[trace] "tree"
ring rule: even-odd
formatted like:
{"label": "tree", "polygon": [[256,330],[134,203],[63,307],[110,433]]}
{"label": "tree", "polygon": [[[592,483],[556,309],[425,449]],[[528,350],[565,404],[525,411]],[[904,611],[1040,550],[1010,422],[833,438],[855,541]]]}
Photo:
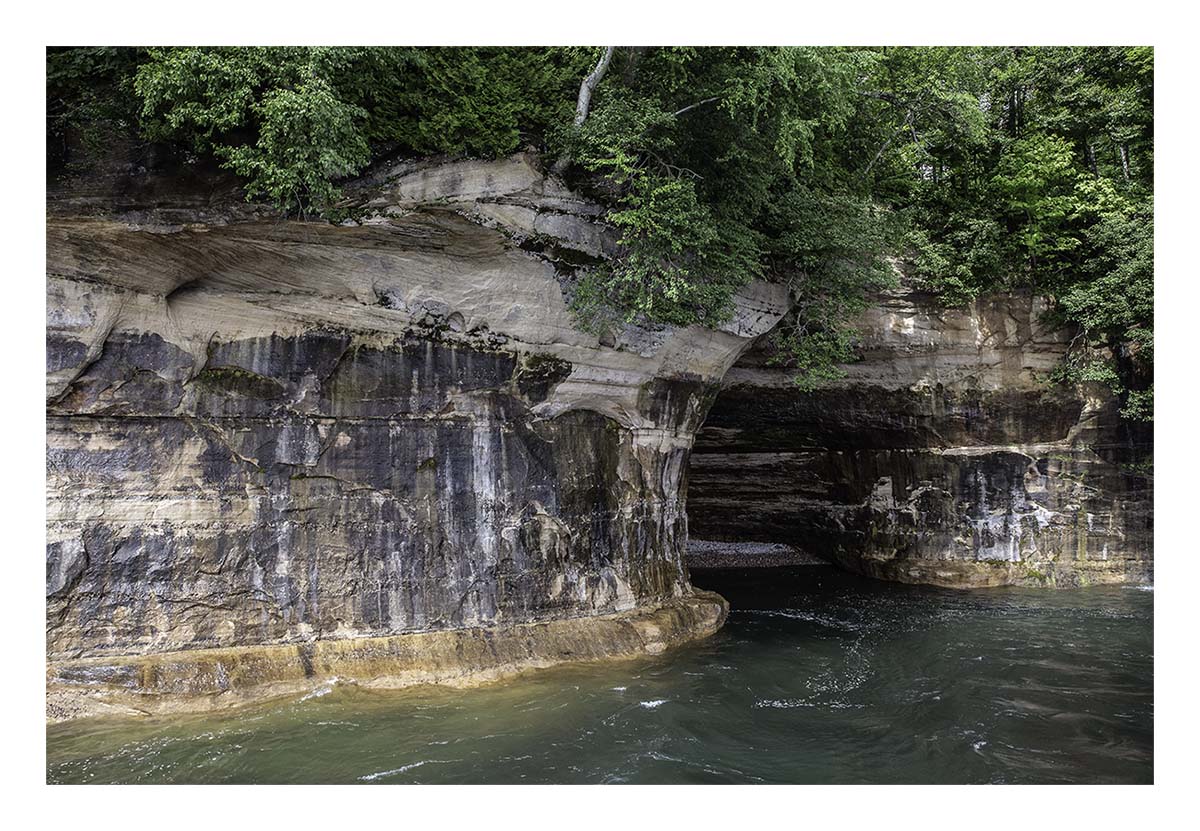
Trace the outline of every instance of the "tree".
{"label": "tree", "polygon": [[747,48],[713,49],[671,48],[615,53],[613,70],[597,88],[588,120],[560,134],[559,140],[575,166],[577,180],[611,204],[607,219],[621,232],[621,251],[614,261],[585,275],[575,289],[573,306],[587,324],[600,328],[622,321],[715,324],[729,316],[735,291],[757,277],[785,281],[793,287],[799,312],[780,342],[808,378],[828,372],[834,360],[849,357],[846,321],[868,291],[891,276],[885,258],[888,223],[853,166],[865,123],[854,118],[865,104],[854,89],[863,74],[871,70],[874,54],[863,50]]}
{"label": "tree", "polygon": [[266,199],[287,213],[329,212],[339,196],[338,182],[361,171],[376,153],[395,148],[417,153],[447,153],[493,156],[514,152],[523,141],[546,133],[568,110],[565,92],[584,50],[501,48],[450,49],[309,47],[190,47],[151,49],[137,70],[133,86],[141,101],[141,133],[153,140],[175,143],[212,156],[244,178],[248,197]]}
{"label": "tree", "polygon": [[596,330],[625,323],[717,325],[731,313],[734,294],[754,278],[788,283],[796,309],[775,334],[783,356],[808,384],[837,374],[836,364],[853,358],[854,334],[847,321],[892,274],[891,260],[948,306],[964,303],[985,292],[1025,289],[1050,295],[1062,323],[1080,327],[1088,357],[1072,357],[1073,377],[1105,380],[1123,395],[1130,417],[1148,415],[1152,346],[1153,50],[1147,47],[711,48],[672,47],[508,48],[189,47],[142,49],[51,49],[47,53],[48,146],[61,162],[78,143],[96,150],[112,132],[215,160],[240,176],[249,197],[270,201],[287,213],[338,219],[339,184],[385,154],[497,157],[524,147],[556,160],[551,169],[602,204],[621,241],[615,258],[579,272],[568,288],[581,323]]}

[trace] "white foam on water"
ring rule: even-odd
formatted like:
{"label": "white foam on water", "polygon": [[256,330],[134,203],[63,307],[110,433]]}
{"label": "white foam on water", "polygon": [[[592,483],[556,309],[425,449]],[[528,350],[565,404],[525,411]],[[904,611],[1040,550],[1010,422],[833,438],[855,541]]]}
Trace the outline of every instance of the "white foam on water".
{"label": "white foam on water", "polygon": [[782,709],[802,707],[812,707],[816,706],[813,702],[803,699],[774,699],[770,700],[760,700],[756,701],[754,706],[757,708],[775,708]]}
{"label": "white foam on water", "polygon": [[685,760],[655,750],[651,750],[644,755],[647,757],[659,761],[665,761],[688,764]]}
{"label": "white foam on water", "polygon": [[298,701],[302,702],[327,695],[333,691],[334,687],[340,683],[340,678],[334,677],[324,684],[301,697]]}
{"label": "white foam on water", "polygon": [[460,759],[448,759],[444,760],[433,759],[429,760],[423,760],[402,766],[398,768],[365,775],[358,777],[359,781],[373,781],[377,779],[405,772],[427,764],[445,764],[463,761]]}
{"label": "white foam on water", "polygon": [[357,778],[361,781],[373,781],[377,779],[407,771],[427,764],[429,760],[423,760],[407,765],[397,768],[364,775]]}
{"label": "white foam on water", "polygon": [[654,700],[644,701],[640,702],[640,706],[647,709],[654,709],[669,701],[665,699],[658,699]]}
{"label": "white foam on water", "polygon": [[829,628],[856,631],[858,627],[850,622],[824,616],[803,610],[785,609],[777,610],[734,610],[734,614],[756,615],[770,617],[778,617],[814,623]]}
{"label": "white foam on water", "polygon": [[627,690],[627,686],[618,686],[611,688],[612,691],[623,692]]}

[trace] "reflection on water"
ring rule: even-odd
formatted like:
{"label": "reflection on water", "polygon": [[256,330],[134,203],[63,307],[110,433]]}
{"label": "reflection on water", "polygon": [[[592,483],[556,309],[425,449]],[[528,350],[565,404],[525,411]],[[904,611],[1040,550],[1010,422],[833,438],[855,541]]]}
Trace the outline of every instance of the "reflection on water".
{"label": "reflection on water", "polygon": [[428,688],[380,693],[337,684],[305,696],[220,715],[140,721],[95,720],[48,727],[48,781],[55,782],[668,783],[1152,782],[1152,591],[1116,587],[1061,591],[1003,589],[971,593],[873,582],[817,565],[802,568],[695,573],[694,583],[724,593],[735,609],[725,629],[706,642],[652,659],[547,670],[498,685],[465,691]]}

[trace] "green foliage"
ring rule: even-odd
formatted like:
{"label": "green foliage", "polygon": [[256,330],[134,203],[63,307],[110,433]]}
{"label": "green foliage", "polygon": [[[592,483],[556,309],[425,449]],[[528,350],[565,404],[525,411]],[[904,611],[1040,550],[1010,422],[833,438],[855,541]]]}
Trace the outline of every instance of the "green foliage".
{"label": "green foliage", "polygon": [[1149,200],[1141,205],[1129,205],[1123,210],[1105,211],[1094,225],[1086,229],[1084,245],[1087,255],[1080,264],[1080,272],[1065,282],[1059,293],[1060,314],[1067,320],[1080,326],[1089,348],[1103,348],[1115,354],[1107,363],[1108,371],[1105,378],[1087,378],[1068,372],[1070,379],[1100,380],[1123,398],[1122,415],[1132,420],[1153,420],[1153,384],[1148,381],[1153,371],[1153,227],[1152,204]]}
{"label": "green foliage", "polygon": [[621,232],[621,255],[608,267],[584,276],[572,305],[586,322],[611,319],[616,311],[626,321],[717,324],[729,315],[736,290],[762,277],[789,282],[797,301],[797,312],[778,336],[785,360],[807,381],[833,374],[833,362],[850,356],[851,334],[844,324],[868,291],[891,277],[884,257],[892,228],[849,163],[860,137],[851,126],[862,103],[855,86],[875,58],[866,51],[787,48],[672,48],[619,51],[582,127],[559,132],[557,143],[591,178],[591,184],[613,205],[607,220]]}
{"label": "green foliage", "polygon": [[325,80],[313,77],[292,89],[273,89],[253,108],[260,125],[258,140],[253,144],[216,148],[217,157],[226,159],[230,168],[247,180],[247,193],[251,196],[263,196],[285,209],[299,209],[308,204],[327,206],[339,195],[333,181],[357,173],[369,160],[369,147],[355,123],[366,116],[363,110],[339,100]]}
{"label": "green foliage", "polygon": [[268,200],[286,212],[336,217],[340,182],[384,154],[498,156],[527,148],[562,161],[571,184],[602,202],[621,242],[615,258],[579,270],[571,304],[585,325],[598,331],[626,322],[717,325],[729,316],[737,290],[758,277],[788,284],[796,307],[775,335],[781,361],[795,367],[803,385],[836,376],[836,365],[854,358],[852,319],[872,292],[893,280],[894,265],[947,304],[963,304],[985,292],[1027,290],[1052,296],[1058,318],[1082,331],[1062,378],[1103,382],[1121,394],[1129,418],[1150,417],[1153,334],[1153,50],[1147,47],[619,48],[593,95],[587,120],[574,126],[575,94],[602,52],[598,48],[189,47],[142,49],[74,48],[47,50],[48,140],[52,158],[67,159],[72,142],[96,149],[113,133],[134,136],[215,160],[242,177],[248,197]]}
{"label": "green foliage", "polygon": [[1030,264],[1071,252],[1079,243],[1067,230],[1067,220],[1074,207],[1075,170],[1070,142],[1060,137],[1038,134],[1015,140],[1001,157],[992,184],[1004,217],[1017,229],[1016,240]]}
{"label": "green foliage", "polygon": [[[880,104],[875,116],[896,126],[896,137],[873,170],[874,188],[907,219],[906,271],[949,304],[962,304],[985,292],[1028,289],[1052,296],[1059,321],[1081,328],[1080,349],[1065,368],[1065,379],[1099,381],[1125,397],[1129,417],[1147,416],[1153,328],[1153,51],[1142,47],[986,47],[883,50],[874,84]],[[1102,371],[1093,366],[1096,354],[1109,353]]]}
{"label": "green foliage", "polygon": [[1153,421],[1153,384],[1144,390],[1131,390],[1127,391],[1121,413],[1124,418],[1134,421],[1143,421],[1148,422]]}
{"label": "green foliage", "polygon": [[198,152],[209,153],[245,179],[248,198],[265,198],[286,212],[328,207],[339,194],[333,182],[362,170],[370,158],[362,127],[367,112],[340,97],[330,78],[355,66],[355,50],[298,47],[206,48],[150,49],[148,61],[139,66],[133,87],[142,100],[142,130],[150,139],[178,142]]}
{"label": "green foliage", "polygon": [[1071,279],[1058,293],[1062,311],[1071,321],[1078,323],[1090,337],[1107,342],[1127,342],[1148,353],[1152,347],[1153,291],[1153,221],[1151,204],[1147,202],[1135,210],[1106,212],[1084,233],[1088,255],[1081,266],[1087,269],[1083,279]]}
{"label": "green foliage", "polygon": [[515,151],[523,141],[545,133],[571,111],[570,86],[576,86],[582,50],[499,48],[448,49],[308,47],[153,48],[137,70],[133,88],[141,100],[141,130],[149,139],[176,143],[214,157],[244,178],[248,197],[267,199],[285,212],[328,211],[339,196],[338,182],[361,171],[371,160],[373,148],[401,147],[409,152],[497,156]]}
{"label": "green foliage", "polygon": [[137,107],[131,88],[133,74],[141,57],[141,50],[113,47],[75,47],[71,48],[48,48],[47,53],[47,149],[51,168],[68,163],[72,143],[80,144],[85,153],[97,153],[113,133],[127,133],[137,124]]}
{"label": "green foliage", "polygon": [[402,89],[397,90],[388,119],[380,119],[376,139],[395,141],[420,153],[447,153],[491,158],[515,152],[525,143],[540,147],[544,135],[570,120],[580,79],[588,70],[589,50],[578,48],[481,48],[434,48],[416,51],[413,72]]}

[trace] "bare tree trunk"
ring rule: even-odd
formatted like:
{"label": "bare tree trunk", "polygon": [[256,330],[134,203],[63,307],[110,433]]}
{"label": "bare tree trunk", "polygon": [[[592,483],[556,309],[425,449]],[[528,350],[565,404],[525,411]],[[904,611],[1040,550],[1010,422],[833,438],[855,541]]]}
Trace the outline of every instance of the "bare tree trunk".
{"label": "bare tree trunk", "polygon": [[1130,170],[1130,166],[1128,146],[1125,142],[1120,145],[1120,156],[1124,179],[1128,181],[1131,177]]}
{"label": "bare tree trunk", "polygon": [[581,84],[577,102],[577,108],[574,123],[577,127],[583,124],[587,117],[590,107],[591,98],[595,88],[603,78],[607,71],[616,47],[610,46],[605,48],[605,51],[594,69],[584,80]]}
{"label": "bare tree trunk", "polygon": [[1096,159],[1094,146],[1089,139],[1086,143],[1086,149],[1088,166],[1094,177],[1098,175],[1098,169]]}
{"label": "bare tree trunk", "polygon": [[[592,71],[582,82],[579,91],[574,126],[579,127],[585,122],[589,112],[591,99],[596,86],[600,83],[607,71],[616,47],[608,46]],[[560,175],[565,171],[570,162],[569,158],[564,154],[555,163],[551,169],[552,174]]]}

